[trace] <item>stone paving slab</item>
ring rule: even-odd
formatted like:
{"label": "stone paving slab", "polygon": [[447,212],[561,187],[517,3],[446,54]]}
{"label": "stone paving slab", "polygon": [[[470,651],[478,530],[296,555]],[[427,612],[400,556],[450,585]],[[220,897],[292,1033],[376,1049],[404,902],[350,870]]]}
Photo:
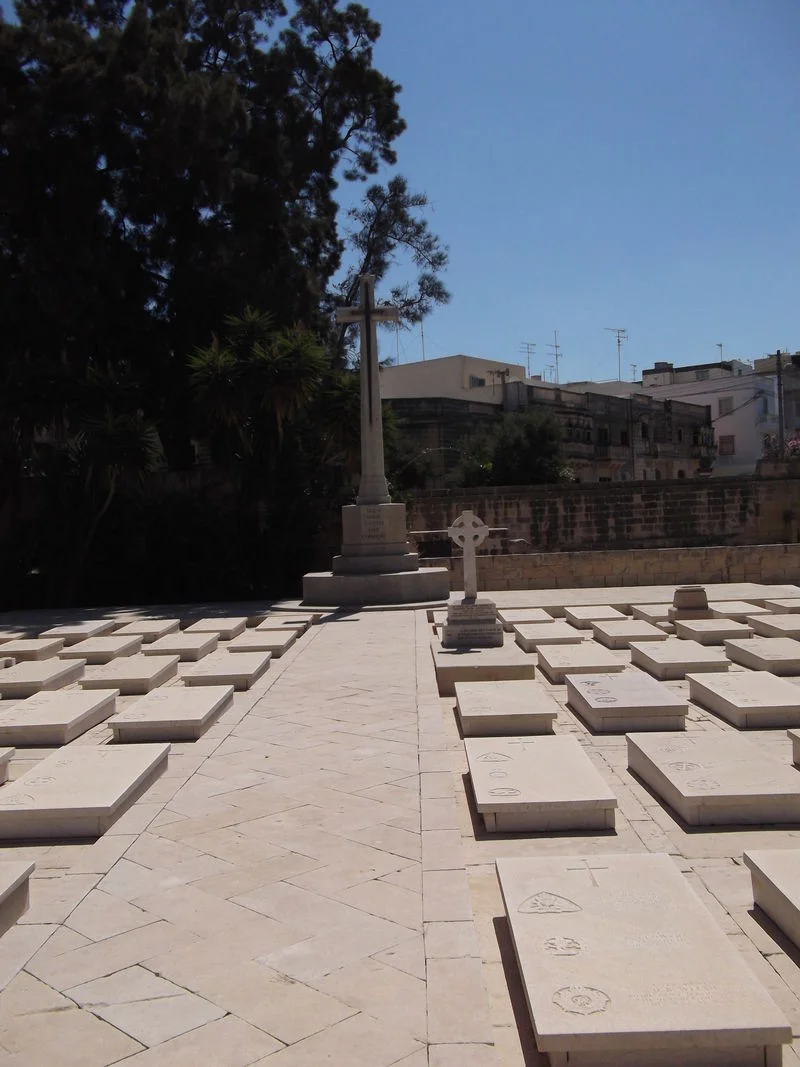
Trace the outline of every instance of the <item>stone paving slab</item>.
{"label": "stone paving slab", "polygon": [[22,746],[65,745],[110,717],[115,710],[119,689],[99,689],[91,691],[70,690],[42,693],[10,706],[0,706],[0,743]]}

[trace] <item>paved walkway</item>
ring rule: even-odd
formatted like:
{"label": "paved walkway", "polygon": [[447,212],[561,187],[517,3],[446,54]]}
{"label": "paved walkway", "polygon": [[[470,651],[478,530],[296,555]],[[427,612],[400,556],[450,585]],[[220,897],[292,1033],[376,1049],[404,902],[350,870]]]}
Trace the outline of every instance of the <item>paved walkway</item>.
{"label": "paved walkway", "polygon": [[[544,1067],[546,1060],[537,1054],[508,938],[493,868],[495,856],[575,852],[575,838],[484,834],[471,808],[452,700],[438,698],[428,647],[432,633],[424,610],[346,614],[311,628],[197,743],[174,745],[167,773],[95,844],[23,846],[6,851],[37,861],[30,910],[0,941],[0,1061],[12,1067],[198,1066],[348,1067]],[[556,729],[577,734],[620,798],[616,835],[580,836],[580,850],[589,854],[610,851],[668,851],[800,1033],[800,972],[798,953],[779,934],[754,920],[747,872],[740,864],[742,847],[798,844],[793,830],[687,834],[657,802],[624,773],[624,738],[593,737],[563,705],[564,687],[549,687],[563,706]],[[748,736],[785,757],[786,737],[773,731]],[[690,729],[728,729],[715,717],[693,708]],[[47,752],[26,749],[12,763],[15,778]],[[103,744],[110,732],[102,725],[74,743]],[[789,1049],[784,1064],[800,1063],[800,1055]]]}

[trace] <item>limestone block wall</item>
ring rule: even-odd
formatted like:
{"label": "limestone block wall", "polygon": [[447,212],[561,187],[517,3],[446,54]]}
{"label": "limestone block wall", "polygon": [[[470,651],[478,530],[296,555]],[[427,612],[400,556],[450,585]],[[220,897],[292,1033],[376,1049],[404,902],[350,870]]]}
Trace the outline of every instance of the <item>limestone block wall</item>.
{"label": "limestone block wall", "polygon": [[[726,583],[743,581],[773,584],[797,584],[800,580],[800,543],[682,548],[535,553],[483,556],[477,556],[478,591],[517,589],[572,588],[702,583]],[[450,568],[451,591],[463,589],[462,557],[421,560],[421,566],[442,566]]]}
{"label": "limestone block wall", "polygon": [[508,539],[517,551],[561,551],[776,543],[800,541],[800,478],[739,477],[689,481],[604,483],[523,487],[507,487],[470,490],[433,490],[417,494],[409,510],[409,527],[416,530],[445,529],[462,510],[471,509],[491,527],[508,527]]}

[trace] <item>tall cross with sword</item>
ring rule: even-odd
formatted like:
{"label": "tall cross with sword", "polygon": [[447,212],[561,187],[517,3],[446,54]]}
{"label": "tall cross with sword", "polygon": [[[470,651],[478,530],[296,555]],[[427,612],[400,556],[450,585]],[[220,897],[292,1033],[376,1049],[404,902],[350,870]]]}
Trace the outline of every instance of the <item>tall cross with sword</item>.
{"label": "tall cross with sword", "polygon": [[364,275],[359,278],[360,302],[359,306],[337,308],[336,321],[343,324],[358,323],[360,328],[361,448],[361,477],[357,501],[358,505],[368,505],[390,503],[390,497],[385,475],[383,433],[376,326],[378,322],[398,321],[398,310],[390,306],[376,306],[374,302],[374,276]]}

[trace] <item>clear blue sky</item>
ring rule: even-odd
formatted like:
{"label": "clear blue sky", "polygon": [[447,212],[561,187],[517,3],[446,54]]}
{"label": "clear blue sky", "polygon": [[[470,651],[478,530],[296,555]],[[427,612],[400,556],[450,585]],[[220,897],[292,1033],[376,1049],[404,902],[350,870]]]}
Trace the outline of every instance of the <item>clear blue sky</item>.
{"label": "clear blue sky", "polygon": [[[604,327],[627,327],[630,339],[623,351],[623,377],[662,358],[679,363],[714,361],[722,341],[725,357],[755,358],[778,347],[800,348],[800,140],[797,133],[800,114],[800,3],[796,0],[378,0],[364,0],[384,29],[375,53],[378,67],[403,85],[400,103],[409,128],[398,143],[398,170],[433,201],[432,225],[450,247],[449,287],[453,301],[424,323],[427,357],[460,352],[518,362],[521,341],[536,342],[533,371],[542,371],[556,327],[563,350],[560,380],[617,377],[616,340]],[[401,336],[401,360],[419,359],[419,334]]]}
{"label": "clear blue sky", "polygon": [[[800,2],[794,0],[418,0],[362,0],[384,27],[376,52],[376,65],[404,87],[399,101],[409,129],[398,142],[398,171],[432,200],[431,224],[451,249],[446,281],[453,300],[424,323],[427,358],[461,352],[521,363],[520,342],[535,342],[534,373],[550,362],[554,328],[563,348],[560,380],[617,377],[615,338],[604,327],[627,327],[630,339],[623,351],[623,377],[662,358],[679,363],[714,361],[721,341],[725,356],[752,359],[778,347],[800,349],[800,139],[798,135],[800,112]],[[420,359],[419,332],[400,334],[401,361]],[[384,355],[395,355],[394,338],[383,335]],[[344,202],[353,192],[341,187]]]}

